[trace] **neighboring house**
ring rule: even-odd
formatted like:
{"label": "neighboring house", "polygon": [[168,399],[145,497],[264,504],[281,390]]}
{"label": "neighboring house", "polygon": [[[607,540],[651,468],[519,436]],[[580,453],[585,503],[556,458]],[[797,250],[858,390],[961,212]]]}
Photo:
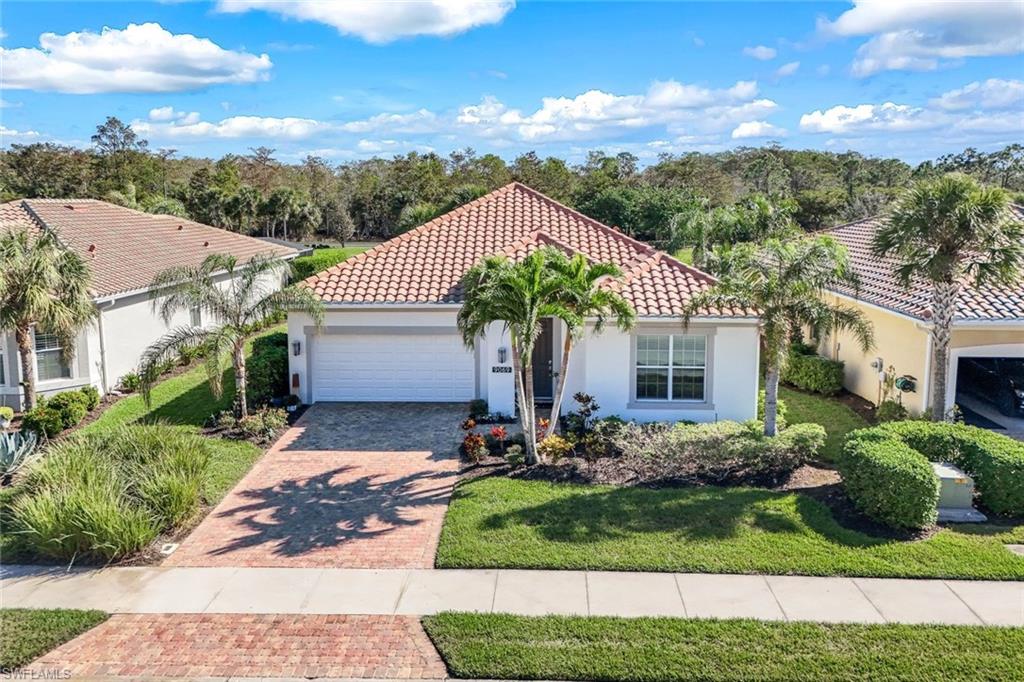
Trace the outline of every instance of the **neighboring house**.
{"label": "neighboring house", "polygon": [[[686,330],[680,316],[689,297],[711,286],[713,278],[518,183],[513,183],[305,280],[327,305],[326,319],[318,331],[307,314],[289,314],[290,366],[292,388],[304,402],[335,401],[404,401],[415,402],[487,400],[491,411],[513,413],[515,401],[509,337],[498,322],[470,351],[464,345],[455,323],[462,300],[461,277],[486,255],[503,254],[515,259],[546,245],[583,254],[594,262],[615,262],[626,274],[618,290],[636,309],[639,323],[631,334],[608,328],[596,336],[591,326],[575,350],[567,379],[567,409],[572,409],[571,395],[580,391],[594,395],[603,413],[641,420],[742,420],[755,417],[758,386],[758,319],[739,310],[714,311],[693,318]],[[534,356],[534,380],[538,399],[551,398],[560,361],[564,325],[546,321]]]}
{"label": "neighboring house", "polygon": [[[838,298],[861,309],[874,325],[877,346],[866,355],[847,334],[835,335],[825,340],[821,348],[825,354],[845,363],[846,388],[876,404],[883,397],[879,372],[893,366],[897,375],[914,377],[915,391],[902,393],[902,402],[912,413],[919,414],[928,408],[931,376],[930,287],[925,281],[914,282],[909,290],[902,287],[893,272],[895,259],[879,259],[872,254],[872,240],[885,219],[871,218],[834,228],[826,232],[845,246],[860,281],[859,291],[847,286],[834,292]],[[957,403],[978,407],[979,400],[989,408],[979,407],[989,416],[998,415],[1000,401],[1012,396],[1011,387],[1006,385],[1005,394],[981,387],[969,362],[980,358],[980,366],[997,365],[991,359],[999,359],[1007,367],[1021,366],[1024,361],[1024,276],[1013,286],[981,288],[966,286],[962,289],[953,328],[946,409]],[[1013,206],[1014,215],[1024,221],[1024,207]]]}
{"label": "neighboring house", "polygon": [[[40,329],[35,330],[35,354],[37,393],[46,395],[90,384],[104,393],[116,387],[119,378],[135,369],[145,348],[175,326],[206,324],[198,312],[178,314],[166,325],[153,310],[149,284],[158,273],[173,266],[197,265],[213,252],[231,254],[244,261],[257,254],[271,253],[289,259],[298,254],[295,250],[173,216],[150,214],[95,200],[27,199],[0,204],[0,229],[53,230],[67,247],[78,253],[91,268],[93,297],[99,312],[98,320],[80,333],[72,364],[65,363],[55,337]],[[0,332],[0,403],[20,408],[22,398],[19,355],[12,330]]]}

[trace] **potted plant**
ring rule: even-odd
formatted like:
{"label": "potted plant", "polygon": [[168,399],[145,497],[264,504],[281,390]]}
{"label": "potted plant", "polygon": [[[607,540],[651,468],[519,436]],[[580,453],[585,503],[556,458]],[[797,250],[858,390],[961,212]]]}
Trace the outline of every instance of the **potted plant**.
{"label": "potted plant", "polygon": [[298,396],[293,394],[294,395],[289,395],[285,402],[286,402],[285,408],[287,412],[291,413],[295,412],[302,403]]}

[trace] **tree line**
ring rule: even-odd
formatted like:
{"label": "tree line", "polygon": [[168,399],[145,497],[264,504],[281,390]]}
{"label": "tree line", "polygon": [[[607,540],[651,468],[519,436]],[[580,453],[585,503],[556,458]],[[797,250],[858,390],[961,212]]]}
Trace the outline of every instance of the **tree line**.
{"label": "tree line", "polygon": [[416,153],[337,164],[309,155],[299,163],[286,163],[275,157],[276,149],[260,146],[214,159],[179,156],[174,149],[154,150],[127,125],[112,116],[96,128],[89,150],[52,143],[16,144],[0,152],[0,196],[4,201],[25,197],[92,197],[149,212],[176,215],[237,232],[301,240],[379,240],[395,236],[515,179],[632,236],[669,250],[677,249],[710,216],[717,234],[756,234],[780,212],[808,231],[873,215],[885,210],[912,181],[960,171],[1024,199],[1024,145],[1014,144],[990,154],[970,149],[912,166],[898,159],[812,150],[793,150],[771,145],[711,153],[665,154],[643,169],[635,155],[592,152],[577,166],[557,157],[528,152],[507,161],[496,154],[479,154],[468,148],[447,155]]}

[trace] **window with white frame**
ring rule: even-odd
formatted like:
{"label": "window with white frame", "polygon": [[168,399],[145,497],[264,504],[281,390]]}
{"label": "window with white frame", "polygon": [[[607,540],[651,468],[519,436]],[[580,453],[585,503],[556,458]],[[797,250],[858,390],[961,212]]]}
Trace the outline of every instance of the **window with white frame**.
{"label": "window with white frame", "polygon": [[71,368],[65,361],[63,355],[63,349],[57,336],[53,334],[35,329],[34,336],[37,377],[39,381],[44,381],[71,377]]}
{"label": "window with white frame", "polygon": [[635,400],[687,401],[700,402],[705,400],[705,384],[707,364],[707,337],[702,335],[665,334],[661,335],[636,335]]}

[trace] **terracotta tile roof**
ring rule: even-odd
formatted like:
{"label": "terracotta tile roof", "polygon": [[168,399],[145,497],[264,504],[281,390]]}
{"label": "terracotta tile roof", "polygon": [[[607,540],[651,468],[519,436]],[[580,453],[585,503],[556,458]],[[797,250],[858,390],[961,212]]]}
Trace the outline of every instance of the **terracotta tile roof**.
{"label": "terracotta tile roof", "polygon": [[[625,281],[618,285],[623,295],[632,302],[640,316],[675,316],[681,314],[686,301],[715,282],[713,278],[607,226],[585,216],[521,184],[511,183],[391,240],[304,280],[328,303],[458,303],[462,302],[461,277],[486,255],[503,254],[518,260],[543,245],[552,245],[569,252],[580,252],[593,262],[615,262],[626,274]],[[743,311],[707,311],[707,315],[744,316]]]}
{"label": "terracotta tile roof", "polygon": [[[893,258],[880,259],[873,255],[871,246],[874,235],[884,223],[884,217],[875,217],[836,227],[825,231],[847,247],[852,264],[860,279],[860,288],[857,292],[851,287],[838,287],[837,291],[875,305],[919,319],[926,320],[930,318],[930,286],[924,281],[913,281],[909,289],[903,288],[892,271],[897,261]],[[1024,276],[1014,286],[963,287],[958,301],[957,320],[968,321],[999,321],[1024,320]],[[1024,207],[1013,205],[1012,210],[1015,217],[1024,221]]]}
{"label": "terracotta tile roof", "polygon": [[294,249],[278,245],[174,216],[150,214],[91,199],[25,199],[0,204],[0,228],[25,226],[37,230],[47,229],[56,231],[62,242],[85,258],[93,274],[92,289],[98,297],[147,288],[156,274],[170,267],[199,264],[206,256],[215,253],[231,254],[244,261],[258,254],[270,253],[283,257],[295,255]]}

